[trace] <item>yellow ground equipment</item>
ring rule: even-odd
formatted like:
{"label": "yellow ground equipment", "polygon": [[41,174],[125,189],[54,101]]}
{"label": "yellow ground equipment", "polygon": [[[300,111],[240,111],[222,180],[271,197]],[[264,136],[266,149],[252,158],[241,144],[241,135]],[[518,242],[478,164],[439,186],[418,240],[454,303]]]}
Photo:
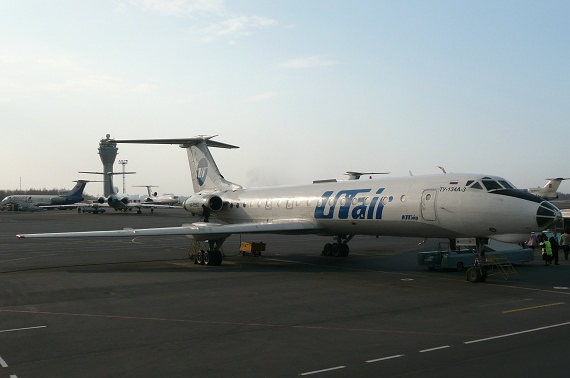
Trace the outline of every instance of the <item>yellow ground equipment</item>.
{"label": "yellow ground equipment", "polygon": [[261,253],[265,251],[265,248],[266,244],[262,242],[241,242],[240,245],[240,251],[243,256],[247,254],[251,254],[254,256],[261,256]]}

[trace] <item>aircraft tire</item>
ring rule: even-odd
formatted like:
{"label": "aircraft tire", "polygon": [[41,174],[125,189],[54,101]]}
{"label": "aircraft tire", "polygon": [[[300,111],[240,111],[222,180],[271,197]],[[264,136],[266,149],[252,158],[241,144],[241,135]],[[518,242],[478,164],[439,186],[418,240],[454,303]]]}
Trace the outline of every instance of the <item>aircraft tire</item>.
{"label": "aircraft tire", "polygon": [[342,243],[338,246],[340,246],[340,256],[345,257],[347,257],[349,254],[349,248],[348,244],[344,243]]}
{"label": "aircraft tire", "polygon": [[208,251],[204,251],[203,254],[203,264],[206,265],[213,265],[213,260],[210,252]]}
{"label": "aircraft tire", "polygon": [[330,243],[326,243],[324,246],[322,255],[323,254],[325,256],[331,256],[332,254],[333,249],[333,245]]}
{"label": "aircraft tire", "polygon": [[219,266],[217,265],[221,265],[223,259],[222,254],[220,250],[215,250],[212,254],[213,260],[213,264],[211,265]]}
{"label": "aircraft tire", "polygon": [[332,256],[337,257],[341,256],[341,248],[339,243],[334,243],[332,247]]}
{"label": "aircraft tire", "polygon": [[196,263],[202,265],[204,264],[204,258],[203,260],[204,252],[203,250],[200,250],[196,256]]}

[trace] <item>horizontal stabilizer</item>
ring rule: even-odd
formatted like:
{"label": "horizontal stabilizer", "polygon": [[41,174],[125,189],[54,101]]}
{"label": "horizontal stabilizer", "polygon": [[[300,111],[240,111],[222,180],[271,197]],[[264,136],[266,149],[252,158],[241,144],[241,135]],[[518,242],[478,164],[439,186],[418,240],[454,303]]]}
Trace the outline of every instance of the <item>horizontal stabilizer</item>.
{"label": "horizontal stabilizer", "polygon": [[175,144],[180,145],[180,147],[186,148],[200,143],[205,142],[207,146],[212,147],[232,149],[238,148],[240,147],[228,144],[211,140],[217,135],[213,136],[200,136],[192,138],[185,138],[163,139],[142,139],[120,140],[113,140],[113,142],[120,143],[127,143],[150,144],[169,144],[173,145]]}

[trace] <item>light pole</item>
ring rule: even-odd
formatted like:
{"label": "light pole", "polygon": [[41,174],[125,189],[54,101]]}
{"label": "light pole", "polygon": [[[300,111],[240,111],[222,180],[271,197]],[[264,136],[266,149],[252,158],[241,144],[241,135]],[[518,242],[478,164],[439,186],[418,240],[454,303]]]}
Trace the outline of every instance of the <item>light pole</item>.
{"label": "light pole", "polygon": [[126,188],[125,190],[126,184],[126,180],[125,167],[128,162],[128,160],[121,160],[117,161],[122,165],[122,169],[123,185],[123,194],[127,193],[126,192]]}

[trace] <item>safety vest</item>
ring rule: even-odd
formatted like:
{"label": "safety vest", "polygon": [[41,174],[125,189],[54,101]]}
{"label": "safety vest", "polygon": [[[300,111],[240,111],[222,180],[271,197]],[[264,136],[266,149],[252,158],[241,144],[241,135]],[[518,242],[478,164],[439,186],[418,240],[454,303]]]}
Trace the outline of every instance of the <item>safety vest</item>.
{"label": "safety vest", "polygon": [[551,244],[548,240],[543,242],[544,243],[542,247],[542,254],[546,254],[550,256],[552,255],[552,251]]}

